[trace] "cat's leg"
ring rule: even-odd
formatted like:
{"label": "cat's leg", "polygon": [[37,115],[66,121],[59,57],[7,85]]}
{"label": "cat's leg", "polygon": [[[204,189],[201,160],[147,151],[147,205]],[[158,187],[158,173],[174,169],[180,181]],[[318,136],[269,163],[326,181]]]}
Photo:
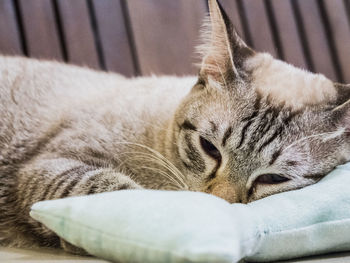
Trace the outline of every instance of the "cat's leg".
{"label": "cat's leg", "polygon": [[[38,158],[19,169],[16,175],[16,184],[14,184],[9,197],[12,201],[12,211],[6,211],[0,217],[0,221],[9,223],[4,225],[0,225],[0,234],[6,233],[5,242],[10,245],[25,246],[34,243],[44,246],[60,246],[71,252],[81,253],[75,247],[60,240],[53,232],[34,220],[29,216],[30,208],[35,202],[72,196],[84,195],[126,189],[139,189],[141,187],[126,175],[109,168],[101,168],[85,164],[79,161],[63,158],[58,158],[46,159]],[[1,229],[3,227],[7,227],[7,230]]]}

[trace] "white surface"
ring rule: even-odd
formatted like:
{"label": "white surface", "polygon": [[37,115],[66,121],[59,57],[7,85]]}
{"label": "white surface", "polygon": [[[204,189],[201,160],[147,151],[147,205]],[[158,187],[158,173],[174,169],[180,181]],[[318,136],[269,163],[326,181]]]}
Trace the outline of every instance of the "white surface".
{"label": "white surface", "polygon": [[[6,248],[0,247],[0,262],[3,263],[64,263],[76,263],[74,262],[83,263],[85,262],[90,263],[108,263],[108,261],[97,259],[93,257],[82,257],[69,254],[62,252],[64,251],[53,249],[45,249],[35,250],[10,248]],[[350,252],[346,253],[340,253],[316,257],[311,257],[303,259],[284,261],[282,262],[287,263],[350,263]]]}
{"label": "white surface", "polygon": [[97,259],[93,257],[82,257],[69,254],[66,253],[61,250],[51,249],[42,249],[38,250],[32,249],[33,250],[28,249],[6,248],[0,247],[0,262],[3,263],[39,263],[37,262],[44,263],[69,263],[82,262],[95,263],[107,263],[108,261]]}

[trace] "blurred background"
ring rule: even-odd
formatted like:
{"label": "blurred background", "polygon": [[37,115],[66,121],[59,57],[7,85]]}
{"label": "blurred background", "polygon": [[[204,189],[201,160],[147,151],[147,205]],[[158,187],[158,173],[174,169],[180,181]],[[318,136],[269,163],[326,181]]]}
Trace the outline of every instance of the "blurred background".
{"label": "blurred background", "polygon": [[[128,76],[159,74],[194,74],[198,71],[192,64],[197,61],[193,48],[199,43],[199,31],[203,18],[208,11],[206,0],[0,0],[0,54],[18,55],[57,60],[104,70],[118,72]],[[335,81],[350,83],[350,0],[219,0],[232,20],[242,38],[251,46],[260,51],[266,51],[279,58],[297,66],[316,72],[321,72]]]}

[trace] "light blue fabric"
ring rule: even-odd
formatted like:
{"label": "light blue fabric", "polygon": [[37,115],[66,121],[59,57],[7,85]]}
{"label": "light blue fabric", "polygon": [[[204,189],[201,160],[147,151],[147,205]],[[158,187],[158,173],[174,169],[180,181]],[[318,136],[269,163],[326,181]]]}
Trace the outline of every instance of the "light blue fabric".
{"label": "light blue fabric", "polygon": [[246,205],[229,203],[216,197],[202,193],[141,190],[128,190],[82,197],[76,197],[58,200],[39,202],[32,207],[31,216],[53,230],[59,235],[71,243],[84,248],[90,253],[106,259],[123,262],[165,263],[170,262],[238,262],[241,258],[253,261],[270,261],[330,252],[350,250],[350,163],[337,168],[318,183],[300,190],[278,194]]}

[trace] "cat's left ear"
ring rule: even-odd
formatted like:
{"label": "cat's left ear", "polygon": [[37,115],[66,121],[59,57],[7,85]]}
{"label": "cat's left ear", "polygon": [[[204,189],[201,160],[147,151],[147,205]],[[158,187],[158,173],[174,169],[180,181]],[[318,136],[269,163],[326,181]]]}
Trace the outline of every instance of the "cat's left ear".
{"label": "cat's left ear", "polygon": [[202,56],[202,60],[200,72],[200,76],[206,78],[211,78],[219,82],[223,81],[223,77],[232,76],[237,79],[240,75],[240,71],[243,63],[246,58],[253,55],[254,51],[245,44],[243,40],[239,37],[227,15],[217,0],[208,0],[209,5],[210,21],[205,27],[203,31],[203,44],[198,49]]}

